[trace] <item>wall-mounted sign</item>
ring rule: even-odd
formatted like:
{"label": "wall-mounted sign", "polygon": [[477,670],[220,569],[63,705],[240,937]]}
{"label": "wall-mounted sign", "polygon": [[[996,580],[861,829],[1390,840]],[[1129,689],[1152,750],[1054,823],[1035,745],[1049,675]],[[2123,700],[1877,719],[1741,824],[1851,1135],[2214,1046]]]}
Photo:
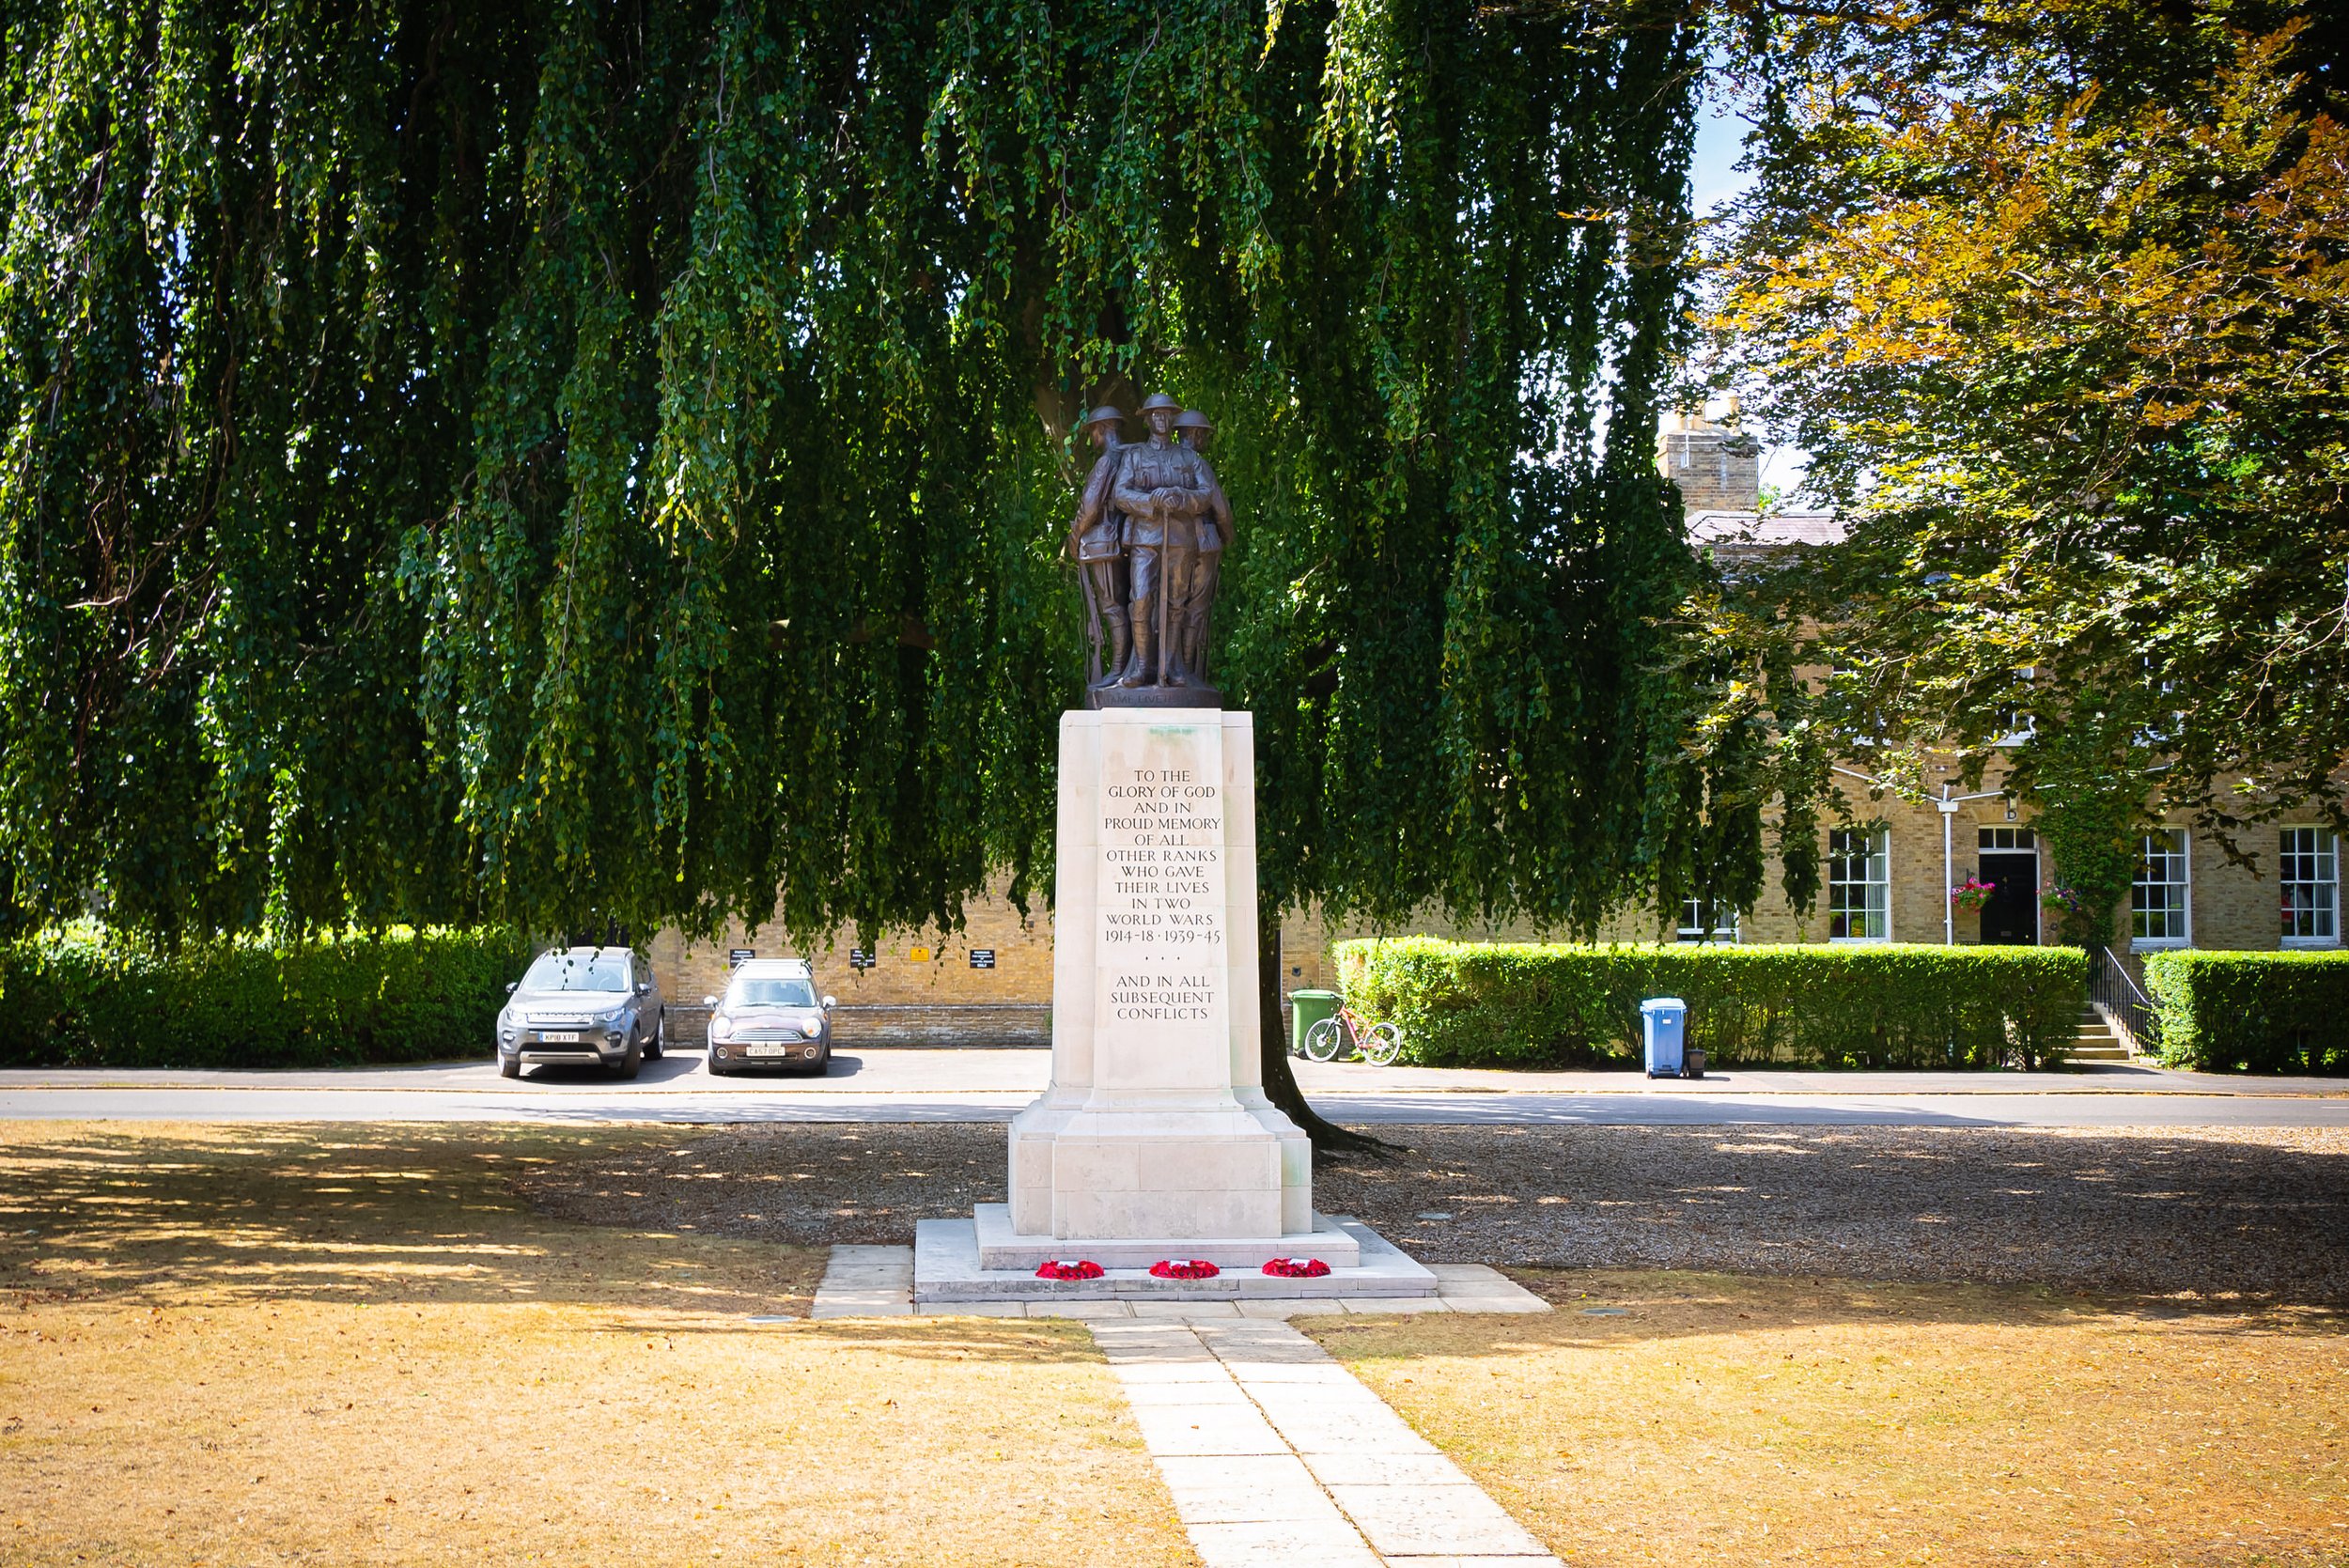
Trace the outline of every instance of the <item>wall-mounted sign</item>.
{"label": "wall-mounted sign", "polygon": [[860,948],[852,948],[849,956],[849,960],[852,970],[860,971],[866,970],[876,967],[876,961],[874,955],[870,951]]}
{"label": "wall-mounted sign", "polygon": [[757,956],[754,949],[736,948],[729,951],[729,969],[737,968]]}
{"label": "wall-mounted sign", "polygon": [[972,949],[969,953],[969,965],[973,970],[991,970],[995,968],[995,951],[991,949]]}
{"label": "wall-mounted sign", "polygon": [[930,961],[932,956],[931,950],[926,946],[915,946],[909,951],[909,961],[915,963],[926,963]]}

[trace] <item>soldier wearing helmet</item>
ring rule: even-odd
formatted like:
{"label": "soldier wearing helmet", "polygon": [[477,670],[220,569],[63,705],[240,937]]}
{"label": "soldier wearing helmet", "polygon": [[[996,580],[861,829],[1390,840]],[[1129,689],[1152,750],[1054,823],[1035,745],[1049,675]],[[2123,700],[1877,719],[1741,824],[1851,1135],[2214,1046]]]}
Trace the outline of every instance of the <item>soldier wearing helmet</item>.
{"label": "soldier wearing helmet", "polygon": [[[1095,408],[1083,423],[1099,454],[1083,486],[1070,534],[1070,546],[1085,580],[1088,606],[1096,624],[1088,627],[1095,667],[1088,679],[1095,686],[1107,686],[1123,673],[1131,650],[1123,518],[1112,502],[1126,443],[1119,438],[1124,413],[1114,407]],[[1101,646],[1104,632],[1108,644],[1106,660]]]}
{"label": "soldier wearing helmet", "polygon": [[1175,437],[1195,456],[1206,481],[1206,510],[1195,520],[1194,562],[1189,576],[1188,592],[1175,618],[1182,668],[1203,681],[1206,678],[1207,631],[1211,608],[1218,587],[1222,552],[1232,540],[1235,527],[1230,504],[1205,455],[1216,427],[1202,411],[1187,409],[1174,421]]}
{"label": "soldier wearing helmet", "polygon": [[1196,561],[1196,520],[1207,511],[1208,471],[1194,452],[1173,442],[1172,433],[1182,406],[1163,395],[1152,395],[1140,411],[1150,432],[1146,442],[1124,450],[1112,504],[1125,514],[1130,581],[1129,614],[1134,653],[1118,685],[1194,685],[1183,662],[1175,612],[1189,604]]}

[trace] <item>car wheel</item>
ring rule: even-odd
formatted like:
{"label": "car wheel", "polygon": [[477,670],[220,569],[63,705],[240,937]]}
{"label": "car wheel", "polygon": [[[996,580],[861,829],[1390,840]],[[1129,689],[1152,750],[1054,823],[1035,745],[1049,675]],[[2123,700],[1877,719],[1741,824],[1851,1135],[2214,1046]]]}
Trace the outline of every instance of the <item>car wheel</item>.
{"label": "car wheel", "polygon": [[665,1054],[665,1009],[656,1017],[656,1028],[645,1052],[646,1059],[661,1060]]}
{"label": "car wheel", "polygon": [[707,1071],[712,1076],[730,1076],[732,1069],[720,1060],[715,1047],[711,1047],[708,1051],[707,1062]]}
{"label": "car wheel", "polygon": [[617,1076],[624,1079],[634,1079],[639,1076],[643,1059],[643,1049],[640,1042],[630,1040],[620,1062],[615,1070]]}
{"label": "car wheel", "polygon": [[809,1070],[810,1076],[828,1076],[830,1063],[830,1050],[828,1046]]}
{"label": "car wheel", "polygon": [[499,1060],[499,1072],[501,1077],[506,1079],[519,1079],[521,1072],[521,1063],[518,1054],[510,1057],[500,1055]]}

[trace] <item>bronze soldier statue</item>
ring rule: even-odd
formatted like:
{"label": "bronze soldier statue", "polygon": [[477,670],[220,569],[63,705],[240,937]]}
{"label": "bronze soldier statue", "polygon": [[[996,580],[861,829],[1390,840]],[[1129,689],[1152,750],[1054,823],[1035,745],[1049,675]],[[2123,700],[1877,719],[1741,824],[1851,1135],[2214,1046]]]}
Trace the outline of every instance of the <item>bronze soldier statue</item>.
{"label": "bronze soldier statue", "polygon": [[1195,525],[1207,510],[1207,470],[1197,455],[1171,441],[1172,430],[1182,407],[1165,395],[1152,395],[1140,411],[1150,432],[1146,442],[1124,449],[1112,503],[1125,516],[1130,585],[1129,609],[1133,655],[1117,684],[1123,687],[1194,685],[1183,663],[1175,612],[1189,604],[1196,562]]}
{"label": "bronze soldier statue", "polygon": [[[1090,412],[1083,425],[1099,454],[1083,486],[1070,533],[1070,546],[1079,564],[1087,600],[1091,664],[1087,681],[1094,687],[1107,686],[1123,674],[1131,650],[1123,520],[1112,499],[1126,444],[1119,436],[1125,415],[1117,408],[1104,406]],[[1103,631],[1107,631],[1108,658],[1103,660]]]}
{"label": "bronze soldier statue", "polygon": [[1210,612],[1218,587],[1222,552],[1235,536],[1230,504],[1205,455],[1216,428],[1207,415],[1197,410],[1186,410],[1174,420],[1174,430],[1186,448],[1196,456],[1206,482],[1206,510],[1195,520],[1195,560],[1190,574],[1188,592],[1177,617],[1181,667],[1202,682],[1207,679],[1207,645]]}

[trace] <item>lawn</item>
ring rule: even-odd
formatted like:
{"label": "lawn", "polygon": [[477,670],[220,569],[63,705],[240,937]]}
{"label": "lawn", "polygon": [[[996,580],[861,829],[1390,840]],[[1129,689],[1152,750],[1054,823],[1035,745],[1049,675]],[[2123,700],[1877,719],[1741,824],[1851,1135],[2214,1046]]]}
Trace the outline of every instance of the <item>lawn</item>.
{"label": "lawn", "polygon": [[955,1319],[806,1322],[823,1253],[812,1249],[552,1220],[511,1194],[517,1178],[653,1132],[450,1128],[65,1127],[0,1126],[0,1560],[10,1564],[502,1563],[1189,1563],[1191,1554],[1114,1385],[1081,1327]]}
{"label": "lawn", "polygon": [[1579,1565],[1939,1562],[2047,1564],[2349,1563],[2349,1324],[2326,1309],[2182,1307],[2178,1302],[1945,1285],[1884,1286],[1694,1274],[1560,1271],[1520,1276],[1558,1304],[1555,1316],[1299,1321],[1566,1561]]}

